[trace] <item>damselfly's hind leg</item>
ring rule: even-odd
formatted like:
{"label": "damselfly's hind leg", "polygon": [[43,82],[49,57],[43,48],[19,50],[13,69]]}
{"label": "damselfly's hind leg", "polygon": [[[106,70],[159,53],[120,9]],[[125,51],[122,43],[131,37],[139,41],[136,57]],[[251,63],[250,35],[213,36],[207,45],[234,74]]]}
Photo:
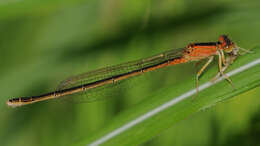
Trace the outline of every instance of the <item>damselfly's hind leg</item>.
{"label": "damselfly's hind leg", "polygon": [[203,66],[196,75],[196,90],[198,94],[199,90],[199,88],[198,90],[199,84],[199,78],[200,76],[207,67],[213,60],[214,58],[214,56],[210,56],[212,57],[209,57],[209,59]]}

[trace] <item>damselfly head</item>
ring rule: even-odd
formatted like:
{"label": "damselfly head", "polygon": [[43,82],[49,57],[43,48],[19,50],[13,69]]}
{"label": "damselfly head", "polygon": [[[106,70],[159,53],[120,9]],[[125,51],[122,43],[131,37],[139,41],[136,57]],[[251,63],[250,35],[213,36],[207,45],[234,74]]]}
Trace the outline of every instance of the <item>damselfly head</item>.
{"label": "damselfly head", "polygon": [[227,35],[221,35],[219,38],[220,45],[223,50],[227,53],[233,53],[233,50],[238,48],[236,46],[231,40],[232,39],[229,39]]}
{"label": "damselfly head", "polygon": [[223,52],[225,52],[234,56],[242,55],[244,54],[240,52],[241,50],[245,53],[253,53],[252,51],[242,48],[238,46],[229,39],[227,35],[221,35],[219,38],[220,47],[225,51]]}

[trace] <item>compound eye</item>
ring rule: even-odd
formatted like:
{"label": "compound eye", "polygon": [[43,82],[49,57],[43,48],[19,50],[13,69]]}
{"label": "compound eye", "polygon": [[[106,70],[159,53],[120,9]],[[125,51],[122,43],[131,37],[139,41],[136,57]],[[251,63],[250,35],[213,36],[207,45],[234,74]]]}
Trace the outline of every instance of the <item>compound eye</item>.
{"label": "compound eye", "polygon": [[219,42],[222,43],[224,42],[224,39],[222,35],[219,37]]}

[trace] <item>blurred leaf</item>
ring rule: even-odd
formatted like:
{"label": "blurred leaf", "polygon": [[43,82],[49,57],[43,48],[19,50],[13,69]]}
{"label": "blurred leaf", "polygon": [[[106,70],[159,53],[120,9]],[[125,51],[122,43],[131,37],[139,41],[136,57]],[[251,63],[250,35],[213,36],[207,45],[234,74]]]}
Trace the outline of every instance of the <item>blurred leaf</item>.
{"label": "blurred leaf", "polygon": [[36,16],[38,15],[47,14],[51,12],[54,12],[63,8],[70,7],[74,5],[82,3],[85,0],[47,0],[43,1],[39,0],[2,0],[0,3],[0,19],[7,19],[24,16],[28,15],[31,16]]}

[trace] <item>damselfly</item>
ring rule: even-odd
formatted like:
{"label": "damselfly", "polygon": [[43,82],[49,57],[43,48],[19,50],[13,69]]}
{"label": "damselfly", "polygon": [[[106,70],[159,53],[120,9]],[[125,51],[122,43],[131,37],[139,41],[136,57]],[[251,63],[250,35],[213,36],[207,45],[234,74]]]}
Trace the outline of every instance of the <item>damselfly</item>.
{"label": "damselfly", "polygon": [[216,55],[218,58],[218,62],[219,72],[217,76],[224,76],[232,85],[232,81],[224,74],[225,69],[237,58],[240,49],[245,50],[239,47],[234,43],[225,35],[221,35],[218,41],[216,42],[196,43],[192,43],[183,48],[170,50],[151,57],[113,66],[100,69],[93,71],[88,72],[80,75],[74,76],[62,82],[60,88],[58,90],[37,96],[24,97],[12,98],[7,101],[7,105],[13,107],[25,105],[33,103],[50,99],[58,98],[64,96],[82,92],[88,92],[88,90],[110,84],[136,76],[165,67],[185,63],[195,61],[199,61],[205,59],[209,59],[196,75],[196,86],[198,90],[198,85],[199,77],[207,67],[213,60]]}

